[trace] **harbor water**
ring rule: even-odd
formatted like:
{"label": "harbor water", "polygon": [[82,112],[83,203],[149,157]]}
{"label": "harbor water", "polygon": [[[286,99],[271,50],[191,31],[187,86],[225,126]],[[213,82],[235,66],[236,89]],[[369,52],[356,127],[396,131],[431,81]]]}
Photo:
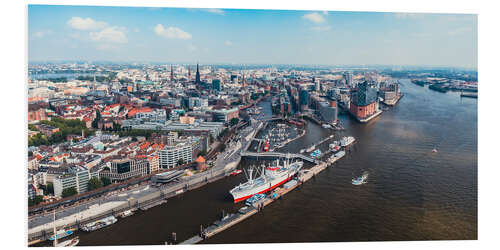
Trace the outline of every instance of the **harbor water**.
{"label": "harbor water", "polygon": [[[439,93],[414,84],[403,78],[401,88],[404,96],[395,107],[390,108],[377,118],[367,124],[360,124],[347,115],[340,115],[339,119],[346,131],[327,130],[309,121],[306,127],[307,134],[276,151],[283,152],[296,152],[334,133],[336,138],[351,135],[357,139],[344,158],[303,185],[267,207],[262,212],[201,243],[256,243],[421,240],[477,240],[477,99],[460,98],[460,93]],[[235,212],[244,204],[234,204],[228,190],[246,179],[243,174],[223,179],[171,199],[166,203],[123,219],[108,227],[90,233],[78,232],[81,245],[138,245],[161,244],[172,241],[172,232],[176,233],[177,242],[181,242],[200,232],[200,225],[207,226],[221,217],[222,213]],[[366,172],[370,173],[366,185],[352,185],[351,180]],[[270,103],[265,101],[260,103],[267,117],[271,115]],[[253,160],[243,160],[238,168],[258,164]],[[319,147],[322,152],[328,149],[327,142]]]}

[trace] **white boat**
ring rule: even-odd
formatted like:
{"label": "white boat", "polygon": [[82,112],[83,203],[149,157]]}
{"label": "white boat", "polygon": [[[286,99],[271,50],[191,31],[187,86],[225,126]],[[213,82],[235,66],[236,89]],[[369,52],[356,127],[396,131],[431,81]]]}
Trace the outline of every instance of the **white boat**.
{"label": "white boat", "polygon": [[308,153],[309,153],[315,150],[315,145],[312,145],[312,146],[306,149],[305,151]]}
{"label": "white boat", "polygon": [[367,183],[367,181],[366,181],[368,177],[368,172],[364,172],[362,176],[358,177],[359,178],[352,179],[352,184],[355,185],[361,185]]}
{"label": "white boat", "polygon": [[354,142],[355,140],[355,138],[351,136],[347,136],[349,137],[343,137],[340,141],[340,145],[344,147],[347,146],[348,146]]}
{"label": "white boat", "polygon": [[115,216],[110,216],[105,218],[104,218],[97,221],[86,224],[83,227],[82,225],[82,230],[88,232],[97,230],[108,226],[113,224],[117,222],[117,218],[116,220]]}
{"label": "white boat", "polygon": [[289,180],[300,170],[303,165],[303,161],[297,161],[290,164],[288,159],[283,162],[283,165],[281,165],[278,159],[273,165],[268,167],[262,166],[259,177],[253,178],[259,173],[256,173],[258,169],[250,168],[245,174],[247,175],[248,181],[244,183],[240,184],[229,191],[232,196],[235,203],[245,200],[251,197],[256,194],[261,194],[271,190],[281,185]]}
{"label": "white boat", "polygon": [[71,247],[76,246],[79,242],[79,238],[78,236],[74,238],[60,243],[55,246],[57,247]]}

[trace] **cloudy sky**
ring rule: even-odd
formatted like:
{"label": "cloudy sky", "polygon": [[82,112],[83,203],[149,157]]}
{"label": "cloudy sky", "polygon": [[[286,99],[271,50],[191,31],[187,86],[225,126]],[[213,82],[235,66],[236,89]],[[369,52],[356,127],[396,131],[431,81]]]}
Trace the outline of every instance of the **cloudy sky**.
{"label": "cloudy sky", "polygon": [[132,62],[137,61],[162,62],[241,63],[359,65],[368,64],[393,65],[423,65],[477,68],[477,16],[462,14],[432,14],[302,11],[208,9],[113,7],[56,6],[29,5],[28,10],[28,52],[30,61],[75,60]]}

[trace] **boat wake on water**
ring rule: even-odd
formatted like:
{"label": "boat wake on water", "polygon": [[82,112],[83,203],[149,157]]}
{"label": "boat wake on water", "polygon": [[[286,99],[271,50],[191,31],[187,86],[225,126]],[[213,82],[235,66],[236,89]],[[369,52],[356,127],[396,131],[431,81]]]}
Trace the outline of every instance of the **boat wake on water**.
{"label": "boat wake on water", "polygon": [[367,183],[368,175],[369,177],[369,173],[370,172],[366,171],[359,177],[355,178],[352,179],[352,184],[355,185],[361,185]]}

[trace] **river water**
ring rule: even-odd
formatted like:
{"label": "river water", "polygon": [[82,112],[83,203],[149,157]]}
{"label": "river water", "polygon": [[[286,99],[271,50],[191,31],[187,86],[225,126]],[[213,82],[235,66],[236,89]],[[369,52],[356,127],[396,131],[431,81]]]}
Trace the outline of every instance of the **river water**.
{"label": "river water", "polygon": [[[359,124],[347,115],[340,115],[339,119],[347,130],[334,133],[336,137],[351,135],[358,139],[344,158],[280,200],[266,207],[263,211],[202,243],[255,243],[418,240],[477,240],[477,99],[460,98],[459,93],[440,93],[413,84],[404,78],[401,88],[405,95],[398,104],[367,124]],[[222,212],[236,212],[243,204],[233,204],[228,190],[244,180],[244,175],[226,178],[168,200],[165,204],[120,220],[112,226],[90,233],[79,233],[81,245],[130,245],[163,244],[171,239],[172,232],[176,232],[177,241],[183,241],[198,233],[201,225],[206,226],[220,218]],[[309,121],[306,135],[280,149],[279,151],[297,151],[333,133]],[[351,185],[351,179],[360,175],[365,171],[369,172],[368,183],[359,186]],[[270,115],[269,102],[262,102],[266,115]],[[244,160],[239,167],[243,168],[256,161]],[[435,146],[438,152],[431,152]],[[321,149],[326,149],[327,143]]]}

